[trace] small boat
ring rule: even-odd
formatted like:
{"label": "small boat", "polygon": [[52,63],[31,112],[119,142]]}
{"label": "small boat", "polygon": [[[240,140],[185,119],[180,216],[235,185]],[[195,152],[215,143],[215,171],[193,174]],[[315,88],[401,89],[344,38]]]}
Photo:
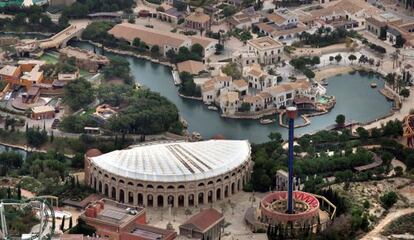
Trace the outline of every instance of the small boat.
{"label": "small boat", "polygon": [[191,136],[191,138],[195,141],[201,141],[203,139],[200,133],[196,132],[193,132]]}
{"label": "small boat", "polygon": [[274,123],[276,121],[273,119],[260,119],[260,124],[264,124],[263,125]]}
{"label": "small boat", "polygon": [[211,105],[207,107],[209,108],[208,109],[213,111],[217,111],[219,109],[215,106]]}
{"label": "small boat", "polygon": [[377,83],[374,82],[370,84],[371,88],[376,88],[377,87]]}
{"label": "small boat", "polygon": [[322,86],[328,86],[328,82],[325,80],[324,79],[321,83]]}

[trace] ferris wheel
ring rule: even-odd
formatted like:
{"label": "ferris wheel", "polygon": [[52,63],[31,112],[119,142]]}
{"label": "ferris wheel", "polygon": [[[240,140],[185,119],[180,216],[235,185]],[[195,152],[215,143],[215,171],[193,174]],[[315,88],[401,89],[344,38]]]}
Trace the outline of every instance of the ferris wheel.
{"label": "ferris wheel", "polygon": [[[54,232],[55,226],[55,219],[53,207],[50,205],[46,199],[38,198],[33,198],[26,200],[20,200],[6,199],[0,200],[0,239],[13,240],[22,239],[23,234],[25,240],[46,240],[51,239]],[[36,219],[36,223],[31,229],[29,233],[18,233],[22,235],[19,236],[14,233],[11,233],[8,228],[8,216],[12,211],[12,213],[23,212],[27,212]]]}

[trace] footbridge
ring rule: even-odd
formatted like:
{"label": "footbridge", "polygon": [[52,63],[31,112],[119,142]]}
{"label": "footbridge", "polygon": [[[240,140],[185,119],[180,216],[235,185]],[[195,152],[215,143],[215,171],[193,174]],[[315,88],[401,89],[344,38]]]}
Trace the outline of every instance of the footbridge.
{"label": "footbridge", "polygon": [[71,39],[77,37],[78,39],[81,35],[84,29],[87,27],[88,23],[86,22],[73,22],[75,23],[71,23],[71,25],[55,35],[51,37],[46,39],[38,40],[39,48],[43,49],[43,50],[51,48],[61,48],[66,46],[67,42]]}

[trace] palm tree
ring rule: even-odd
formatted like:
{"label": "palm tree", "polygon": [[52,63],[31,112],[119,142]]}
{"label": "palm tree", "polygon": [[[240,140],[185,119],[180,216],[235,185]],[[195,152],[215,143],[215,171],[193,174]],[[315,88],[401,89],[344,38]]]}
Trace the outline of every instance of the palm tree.
{"label": "palm tree", "polygon": [[389,85],[394,89],[395,81],[396,74],[394,73],[388,73],[385,78],[386,83]]}

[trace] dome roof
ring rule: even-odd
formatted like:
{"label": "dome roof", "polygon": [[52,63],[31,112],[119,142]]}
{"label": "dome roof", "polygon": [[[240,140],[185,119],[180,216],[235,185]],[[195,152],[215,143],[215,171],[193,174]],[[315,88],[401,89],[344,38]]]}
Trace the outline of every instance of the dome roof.
{"label": "dome roof", "polygon": [[102,153],[99,149],[93,148],[94,149],[90,149],[86,151],[85,155],[88,157],[95,157],[101,155],[102,155]]}
{"label": "dome roof", "polygon": [[114,151],[95,157],[91,157],[91,161],[96,166],[113,174],[127,178],[146,181],[165,182],[173,182],[194,181],[217,176],[228,172],[238,167],[250,159],[250,145],[248,141],[240,140],[207,140],[209,141],[191,142],[175,142],[159,143],[147,145],[140,145],[132,147],[128,149]]}

